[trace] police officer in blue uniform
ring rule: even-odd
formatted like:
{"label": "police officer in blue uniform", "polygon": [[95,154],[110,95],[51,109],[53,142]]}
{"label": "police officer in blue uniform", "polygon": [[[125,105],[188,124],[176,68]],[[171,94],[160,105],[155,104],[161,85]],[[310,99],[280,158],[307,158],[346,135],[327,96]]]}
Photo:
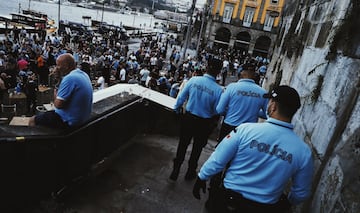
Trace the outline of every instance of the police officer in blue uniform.
{"label": "police officer in blue uniform", "polygon": [[174,109],[179,115],[184,103],[187,101],[185,114],[181,116],[180,133],[180,137],[176,155],[174,162],[174,167],[170,177],[171,180],[177,180],[182,162],[183,163],[186,153],[187,148],[193,138],[193,144],[190,158],[188,164],[188,169],[185,176],[185,180],[191,180],[197,177],[196,171],[199,158],[203,148],[207,143],[208,138],[211,132],[217,124],[218,116],[216,112],[216,107],[219,101],[222,91],[222,87],[216,83],[216,75],[220,72],[222,65],[222,60],[211,56],[208,61],[207,73],[202,76],[194,76],[186,83],[184,89],[179,94]]}
{"label": "police officer in blue uniform", "polygon": [[[290,121],[300,106],[300,99],[296,90],[288,86],[279,86],[263,96],[270,99],[267,108],[267,113],[269,117],[265,122],[259,123],[244,123],[239,126],[227,136],[225,137],[202,167],[193,188],[193,194],[195,198],[200,199],[200,193],[201,189],[205,194],[206,186],[206,181],[211,177],[224,169],[228,163],[229,164],[223,180],[223,189],[222,193],[225,203],[221,212],[286,212],[290,209],[291,205],[296,205],[306,200],[310,195],[314,166],[310,147],[293,132],[293,126]],[[291,179],[291,185],[290,192],[286,195],[283,194],[287,185]]]}
{"label": "police officer in blue uniform", "polygon": [[248,122],[257,122],[260,114],[261,116],[261,110],[265,113],[267,106],[267,99],[263,98],[263,96],[266,92],[266,90],[262,88],[257,84],[255,82],[255,71],[252,69],[251,64],[244,64],[244,70],[239,74],[241,79],[237,82],[231,83],[227,86],[225,91],[221,96],[219,103],[216,108],[218,114],[225,116],[220,130],[219,137],[220,142],[224,137],[238,126],[243,123]]}
{"label": "police officer in blue uniform", "polygon": [[[266,112],[268,99],[262,97],[267,91],[254,82],[255,74],[254,66],[251,64],[246,64],[242,67],[244,68],[239,74],[240,80],[229,84],[221,96],[219,103],[216,108],[217,112],[224,117],[220,130],[218,141],[220,142],[223,138],[238,126],[243,123],[250,122],[254,123],[258,121],[258,117],[263,113],[260,112]],[[206,202],[205,207],[210,212],[219,212],[218,206],[221,205],[221,198],[216,197],[220,188],[222,176],[222,171],[210,179],[209,195],[208,199]]]}

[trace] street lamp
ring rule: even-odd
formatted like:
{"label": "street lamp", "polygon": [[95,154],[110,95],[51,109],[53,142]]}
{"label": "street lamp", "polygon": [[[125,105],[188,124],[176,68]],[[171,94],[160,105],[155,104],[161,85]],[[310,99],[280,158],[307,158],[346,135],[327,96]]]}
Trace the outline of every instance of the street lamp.
{"label": "street lamp", "polygon": [[156,1],[152,0],[152,10],[151,11],[152,15],[150,17],[150,23],[149,27],[151,27],[152,22],[152,18],[154,14],[154,2]]}
{"label": "street lamp", "polygon": [[60,0],[58,2],[58,33],[60,29],[60,7],[61,3],[60,5]]}
{"label": "street lamp", "polygon": [[102,3],[102,11],[101,24],[102,26],[104,14],[104,5],[105,1],[103,0]]}
{"label": "street lamp", "polygon": [[207,1],[204,6],[204,9],[202,14],[200,31],[198,37],[199,39],[197,40],[199,40],[197,44],[196,51],[196,53],[198,56],[199,48],[201,41],[203,33],[203,29],[206,16],[208,12],[208,6]]}
{"label": "street lamp", "polygon": [[133,16],[134,14],[133,19],[133,25],[135,31],[135,15],[136,13],[134,11]]}
{"label": "street lamp", "polygon": [[190,12],[189,16],[189,20],[187,25],[187,29],[185,41],[183,56],[183,60],[185,60],[186,54],[186,53],[188,46],[189,40],[191,36],[191,30],[192,20],[193,22],[192,18],[194,11],[196,3],[196,0],[193,0],[192,3],[191,10],[190,8],[189,14]]}

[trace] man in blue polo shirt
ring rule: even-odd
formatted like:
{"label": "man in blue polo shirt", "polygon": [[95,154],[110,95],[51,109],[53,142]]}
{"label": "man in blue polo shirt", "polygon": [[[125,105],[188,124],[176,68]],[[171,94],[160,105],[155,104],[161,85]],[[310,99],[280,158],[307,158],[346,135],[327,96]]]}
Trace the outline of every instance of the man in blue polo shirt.
{"label": "man in blue polo shirt", "polygon": [[29,123],[30,127],[36,125],[49,127],[63,129],[67,129],[71,127],[77,127],[83,124],[90,119],[92,109],[93,93],[92,85],[89,76],[83,71],[76,68],[76,63],[72,55],[68,53],[60,55],[57,59],[57,64],[56,71],[60,73],[63,77],[58,90],[54,89],[54,104],[55,110],[51,111],[31,117]]}
{"label": "man in blue polo shirt", "polygon": [[[257,122],[261,111],[265,114],[268,100],[262,97],[267,91],[254,82],[255,75],[254,66],[251,64],[245,64],[241,73],[239,73],[240,80],[237,82],[229,84],[224,92],[221,96],[219,103],[216,108],[217,113],[224,116],[218,139],[219,142],[228,134],[238,126],[243,123],[250,122]],[[222,177],[222,173],[221,172],[212,177],[210,181],[209,194],[208,200],[206,202],[206,209],[210,212],[219,212],[218,208],[220,200],[216,196],[218,193]]]}
{"label": "man in blue polo shirt", "polygon": [[[262,123],[246,123],[239,126],[227,136],[225,137],[202,167],[199,173],[193,189],[193,194],[195,198],[200,199],[200,190],[206,191],[206,181],[216,174],[221,171],[228,165],[223,182],[223,196],[225,203],[221,212],[285,212],[289,210],[290,206],[299,204],[307,199],[310,195],[314,166],[310,147],[293,132],[293,126],[291,122],[292,117],[300,107],[300,99],[296,90],[288,86],[279,86],[263,97],[270,98],[267,109],[268,119]],[[283,195],[285,188],[289,182],[291,179],[291,187],[288,196]]]}
{"label": "man in blue polo shirt", "polygon": [[217,115],[216,108],[222,92],[222,88],[216,82],[215,76],[220,72],[222,65],[222,61],[213,57],[209,59],[208,64],[207,73],[202,76],[194,76],[186,83],[184,89],[179,94],[174,109],[179,115],[183,105],[187,100],[185,114],[181,116],[180,133],[180,138],[175,159],[174,160],[174,167],[170,177],[171,180],[177,180],[182,162],[183,163],[187,149],[187,148],[193,138],[193,145],[188,165],[188,169],[184,180],[191,180],[197,177],[196,170],[199,158],[203,148],[207,143],[208,138],[211,132],[216,125],[218,116]]}

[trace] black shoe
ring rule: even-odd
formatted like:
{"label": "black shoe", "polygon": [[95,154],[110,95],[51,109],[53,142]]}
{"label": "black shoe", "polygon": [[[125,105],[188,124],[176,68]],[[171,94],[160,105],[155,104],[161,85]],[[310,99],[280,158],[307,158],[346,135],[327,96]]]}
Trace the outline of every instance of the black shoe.
{"label": "black shoe", "polygon": [[178,169],[174,168],[169,178],[170,179],[174,181],[176,181],[178,177],[180,169]]}
{"label": "black shoe", "polygon": [[213,204],[209,199],[205,202],[205,206],[206,212],[211,213],[213,212]]}
{"label": "black shoe", "polygon": [[195,179],[197,176],[196,170],[188,170],[185,176],[185,180],[188,181]]}

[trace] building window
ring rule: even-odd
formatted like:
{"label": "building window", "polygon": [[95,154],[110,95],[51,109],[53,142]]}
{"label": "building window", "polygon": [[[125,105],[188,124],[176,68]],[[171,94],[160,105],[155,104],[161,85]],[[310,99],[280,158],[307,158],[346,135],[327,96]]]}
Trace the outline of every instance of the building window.
{"label": "building window", "polygon": [[276,19],[270,15],[269,16],[269,12],[266,16],[264,24],[264,26],[263,30],[266,31],[271,31],[272,27],[274,23],[274,19]]}
{"label": "building window", "polygon": [[232,16],[233,10],[233,6],[229,5],[226,5],[224,9],[223,18],[223,22],[226,23],[230,23]]}
{"label": "building window", "polygon": [[250,27],[254,16],[255,11],[254,8],[247,8],[245,12],[243,23],[243,26],[248,27]]}

